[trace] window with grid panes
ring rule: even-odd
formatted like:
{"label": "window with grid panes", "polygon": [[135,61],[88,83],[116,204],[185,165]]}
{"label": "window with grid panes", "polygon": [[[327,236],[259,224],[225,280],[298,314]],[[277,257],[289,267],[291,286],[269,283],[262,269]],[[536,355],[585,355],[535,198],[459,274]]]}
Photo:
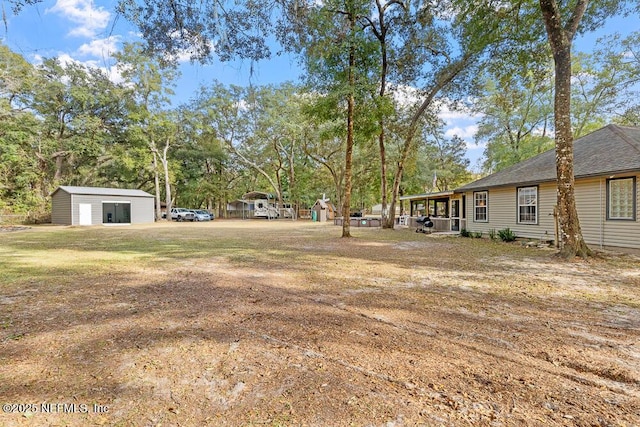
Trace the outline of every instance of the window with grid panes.
{"label": "window with grid panes", "polygon": [[474,221],[479,222],[488,222],[488,191],[483,191],[474,193]]}
{"label": "window with grid panes", "polygon": [[523,187],[518,189],[518,222],[525,224],[537,224],[537,209],[538,187]]}

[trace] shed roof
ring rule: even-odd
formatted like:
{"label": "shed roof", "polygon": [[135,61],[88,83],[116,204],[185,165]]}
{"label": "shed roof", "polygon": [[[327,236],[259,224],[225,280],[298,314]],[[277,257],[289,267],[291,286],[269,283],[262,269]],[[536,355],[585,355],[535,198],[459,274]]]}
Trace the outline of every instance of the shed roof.
{"label": "shed roof", "polygon": [[144,191],[136,189],[127,189],[111,188],[93,187],[71,186],[61,186],[52,193],[52,195],[59,191],[63,191],[69,194],[88,195],[114,196],[137,197],[149,197],[153,198],[154,196]]}
{"label": "shed roof", "polygon": [[[622,126],[610,124],[578,139],[574,142],[574,177],[579,178],[614,174],[640,170],[640,128]],[[556,161],[555,148],[507,168],[456,189],[457,192],[486,189],[492,187],[519,185],[552,181],[556,181]]]}
{"label": "shed roof", "polygon": [[328,209],[331,211],[335,211],[335,208],[332,203],[329,202],[329,200],[321,199],[317,199],[312,208],[313,209],[317,206],[318,206],[322,209]]}

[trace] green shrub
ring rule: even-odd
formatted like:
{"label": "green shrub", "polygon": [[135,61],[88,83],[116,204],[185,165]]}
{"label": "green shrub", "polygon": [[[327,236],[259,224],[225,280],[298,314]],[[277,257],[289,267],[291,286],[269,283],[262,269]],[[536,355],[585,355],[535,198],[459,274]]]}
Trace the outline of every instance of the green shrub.
{"label": "green shrub", "polygon": [[513,231],[508,228],[498,231],[498,234],[502,241],[506,242],[510,242],[515,241],[517,236],[516,235]]}
{"label": "green shrub", "polygon": [[482,238],[482,234],[484,233],[481,232],[474,232],[473,235],[474,238]]}
{"label": "green shrub", "polygon": [[471,232],[465,228],[462,228],[460,232],[461,237],[471,237]]}
{"label": "green shrub", "polygon": [[489,236],[492,241],[494,241],[498,239],[498,234],[495,229],[490,229],[488,233]]}

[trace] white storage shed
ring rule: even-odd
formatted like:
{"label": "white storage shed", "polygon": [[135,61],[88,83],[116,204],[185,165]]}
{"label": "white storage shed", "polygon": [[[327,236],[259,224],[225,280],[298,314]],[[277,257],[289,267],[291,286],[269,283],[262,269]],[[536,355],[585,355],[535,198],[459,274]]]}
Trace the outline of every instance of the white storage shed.
{"label": "white storage shed", "polygon": [[154,196],[141,190],[91,187],[61,186],[52,193],[52,223],[67,225],[95,225],[138,224],[154,222]]}

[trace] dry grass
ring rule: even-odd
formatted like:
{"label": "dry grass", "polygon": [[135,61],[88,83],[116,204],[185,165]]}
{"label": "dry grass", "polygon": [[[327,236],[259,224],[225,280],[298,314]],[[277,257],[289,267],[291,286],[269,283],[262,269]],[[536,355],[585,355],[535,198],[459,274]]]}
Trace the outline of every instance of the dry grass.
{"label": "dry grass", "polygon": [[112,228],[37,227],[0,236],[0,397],[22,413],[0,413],[1,425],[506,425],[640,425],[640,259],[626,255],[609,255],[591,262],[562,263],[547,251],[474,239],[442,238],[405,231],[353,229],[354,239],[339,239],[340,230],[332,225],[283,221],[219,221]]}

